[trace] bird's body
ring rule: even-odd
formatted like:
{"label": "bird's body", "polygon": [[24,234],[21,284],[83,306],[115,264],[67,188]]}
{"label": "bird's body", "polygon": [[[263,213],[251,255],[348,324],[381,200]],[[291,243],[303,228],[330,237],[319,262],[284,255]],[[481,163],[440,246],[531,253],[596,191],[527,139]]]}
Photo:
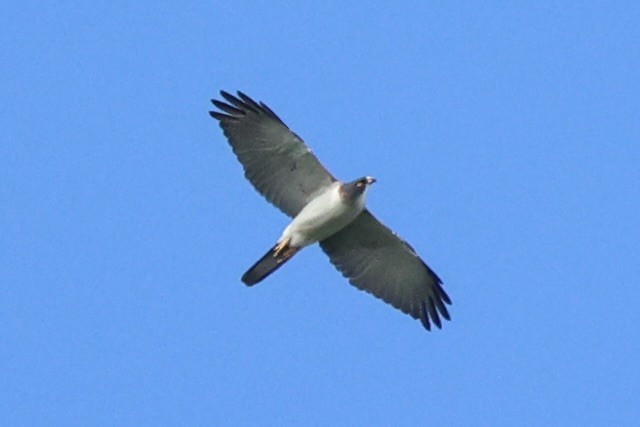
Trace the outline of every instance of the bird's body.
{"label": "bird's body", "polygon": [[300,248],[325,239],[331,236],[343,228],[356,218],[364,210],[367,184],[364,184],[364,191],[358,194],[352,200],[347,198],[343,190],[343,184],[339,182],[334,182],[322,193],[308,203],[284,230],[279,241],[289,240],[289,245]]}
{"label": "bird's body", "polygon": [[368,176],[346,183],[338,181],[318,161],[301,139],[287,127],[277,115],[263,103],[258,103],[239,91],[237,97],[221,90],[228,104],[217,100],[211,102],[223,112],[213,111],[209,114],[219,122],[233,150],[243,166],[247,178],[261,194],[293,219],[285,229],[275,245],[242,276],[242,281],[248,285],[256,284],[278,269],[304,247],[317,242],[336,267],[355,286],[372,294],[417,319],[428,329],[434,324],[441,328],[440,315],[448,320],[450,316],[445,304],[452,304],[442,286],[440,278],[421,260],[412,247],[376,219],[365,207],[367,188],[377,180]]}
{"label": "bird's body", "polygon": [[243,275],[242,280],[246,285],[254,285],[262,280],[279,268],[305,246],[324,240],[334,235],[345,227],[359,215],[364,208],[366,191],[369,185],[375,182],[375,178],[365,177],[350,183],[334,182],[316,196],[304,207],[284,230],[276,245],[271,249]]}

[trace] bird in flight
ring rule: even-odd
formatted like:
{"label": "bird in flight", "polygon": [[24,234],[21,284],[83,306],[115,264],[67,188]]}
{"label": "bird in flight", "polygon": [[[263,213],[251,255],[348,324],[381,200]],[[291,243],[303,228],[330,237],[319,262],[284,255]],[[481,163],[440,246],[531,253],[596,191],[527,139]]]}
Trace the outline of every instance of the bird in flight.
{"label": "bird in flight", "polygon": [[442,286],[442,281],[417,254],[411,246],[375,218],[365,207],[366,190],[377,180],[369,175],[350,182],[342,182],[333,177],[318,160],[298,135],[291,131],[279,117],[263,102],[257,102],[239,91],[236,96],[221,90],[221,97],[227,102],[212,100],[213,105],[220,111],[209,111],[210,116],[218,121],[233,151],[244,168],[245,176],[260,194],[292,219],[274,246],[242,276],[242,281],[249,286],[255,285],[279,268],[304,247],[317,242],[333,264],[354,286],[371,294],[414,318],[419,319],[428,331],[432,323],[441,329],[442,323],[440,317],[451,320],[446,305],[452,303]]}

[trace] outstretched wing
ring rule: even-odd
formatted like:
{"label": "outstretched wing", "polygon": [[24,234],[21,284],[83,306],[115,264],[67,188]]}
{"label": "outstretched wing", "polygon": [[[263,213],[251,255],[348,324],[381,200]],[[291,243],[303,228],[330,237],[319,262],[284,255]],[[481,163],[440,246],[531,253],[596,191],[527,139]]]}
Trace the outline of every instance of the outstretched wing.
{"label": "outstretched wing", "polygon": [[218,121],[233,150],[244,169],[246,177],[267,200],[292,218],[312,199],[314,195],[336,180],[320,163],[301,139],[287,127],[279,117],[262,102],[258,103],[241,92],[237,92],[237,97],[221,90],[221,95],[228,103],[212,99],[212,103],[222,112],[211,111],[210,115]]}
{"label": "outstretched wing", "polygon": [[323,250],[329,257],[332,264],[356,287],[370,293],[416,319],[420,319],[426,329],[431,330],[431,322],[441,329],[441,317],[451,320],[445,304],[451,304],[451,300],[441,286],[442,281],[424,262],[409,245],[365,210],[355,220],[342,230],[319,243]]}

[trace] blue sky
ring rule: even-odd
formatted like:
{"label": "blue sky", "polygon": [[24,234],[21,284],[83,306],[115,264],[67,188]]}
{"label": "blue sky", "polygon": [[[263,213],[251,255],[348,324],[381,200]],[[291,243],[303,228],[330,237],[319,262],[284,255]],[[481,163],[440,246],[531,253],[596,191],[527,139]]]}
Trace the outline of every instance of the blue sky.
{"label": "blue sky", "polygon": [[[640,8],[637,2],[488,2],[477,4],[418,2],[393,3],[289,2],[59,2],[7,3],[0,14],[0,233],[0,420],[3,425],[283,425],[630,425],[640,417],[640,314],[640,171]],[[379,181],[369,194],[368,206],[385,223],[409,241],[441,277],[453,301],[451,322],[429,334],[415,321],[348,284],[314,245],[260,285],[247,289],[239,280],[243,272],[276,241],[288,219],[252,190],[215,122],[206,114],[219,90],[242,90],[273,108],[311,147],[324,164],[342,180],[373,174]]]}

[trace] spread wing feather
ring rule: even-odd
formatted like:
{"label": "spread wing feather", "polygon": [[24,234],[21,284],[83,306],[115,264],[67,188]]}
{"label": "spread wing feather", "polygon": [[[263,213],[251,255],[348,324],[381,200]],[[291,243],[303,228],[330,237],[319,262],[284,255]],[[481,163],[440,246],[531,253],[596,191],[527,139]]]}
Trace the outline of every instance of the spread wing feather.
{"label": "spread wing feather", "polygon": [[241,92],[237,92],[237,97],[221,90],[222,96],[226,102],[212,100],[213,105],[221,111],[211,111],[210,115],[218,121],[231,147],[244,169],[245,176],[266,199],[290,217],[294,217],[317,193],[336,180],[321,164],[301,139],[287,127],[281,119],[268,107],[263,103],[258,103]]}
{"label": "spread wing feather", "polygon": [[442,281],[424,262],[409,245],[365,210],[349,225],[334,235],[320,242],[320,246],[329,257],[332,264],[356,287],[370,293],[416,319],[420,320],[426,329],[431,330],[431,322],[441,329],[441,317],[451,320],[445,304],[451,304],[451,300],[442,287]]}

